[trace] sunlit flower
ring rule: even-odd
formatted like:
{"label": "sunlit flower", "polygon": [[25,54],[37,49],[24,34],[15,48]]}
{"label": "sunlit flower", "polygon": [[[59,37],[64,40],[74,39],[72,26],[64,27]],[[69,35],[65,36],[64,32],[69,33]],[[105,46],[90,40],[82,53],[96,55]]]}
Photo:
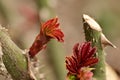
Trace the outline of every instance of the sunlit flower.
{"label": "sunlit flower", "polygon": [[[91,71],[88,70],[87,72],[84,70],[88,68],[85,67],[90,67],[97,63],[98,62],[98,58],[94,57],[95,51],[96,53],[96,48],[95,47],[93,48],[91,47],[91,43],[90,42],[86,42],[81,45],[79,45],[79,43],[76,44],[73,49],[73,55],[69,57],[66,57],[66,67],[69,72],[68,73],[68,74],[77,76],[78,80],[83,80],[78,78],[80,78],[84,77],[86,74],[89,74],[87,73]],[[84,76],[80,76],[84,73],[82,72],[85,72],[84,75]],[[92,80],[90,79],[84,79],[87,80]]]}
{"label": "sunlit flower", "polygon": [[50,39],[56,39],[60,42],[64,42],[63,38],[64,36],[64,35],[60,28],[59,27],[58,18],[57,17],[52,19],[51,19],[46,22],[43,24],[42,25],[40,31],[40,32],[37,36],[32,46],[31,47],[29,52],[30,56],[30,57],[34,57],[39,51],[45,47],[48,41],[50,41]]}

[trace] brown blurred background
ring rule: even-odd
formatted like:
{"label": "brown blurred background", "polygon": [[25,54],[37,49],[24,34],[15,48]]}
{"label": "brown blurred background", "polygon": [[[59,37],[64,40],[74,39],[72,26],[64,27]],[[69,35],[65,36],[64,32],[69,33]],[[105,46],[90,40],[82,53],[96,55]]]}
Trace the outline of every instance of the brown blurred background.
{"label": "brown blurred background", "polygon": [[116,49],[109,47],[105,48],[106,54],[106,60],[109,65],[119,73],[120,73],[120,61],[119,63],[120,57],[120,30],[120,8],[119,10],[120,5],[120,1],[118,0],[0,0],[0,24],[5,27],[9,29],[9,32],[12,39],[21,49],[28,49],[31,45],[39,31],[40,25],[39,27],[40,22],[39,18],[41,18],[41,22],[43,22],[47,20],[56,16],[58,16],[60,22],[60,26],[63,31],[65,35],[65,41],[63,44],[58,42],[54,40],[51,40],[48,45],[47,50],[45,50],[41,51],[38,57],[40,60],[40,66],[41,68],[39,69],[40,73],[38,76],[44,77],[47,80],[64,80],[66,75],[65,64],[64,60],[66,55],[70,55],[72,52],[73,45],[78,42],[80,42],[80,43],[85,41],[84,36],[84,34],[82,22],[82,14],[87,14],[94,18],[100,24],[103,29],[103,32],[109,40],[117,46],[117,49]]}

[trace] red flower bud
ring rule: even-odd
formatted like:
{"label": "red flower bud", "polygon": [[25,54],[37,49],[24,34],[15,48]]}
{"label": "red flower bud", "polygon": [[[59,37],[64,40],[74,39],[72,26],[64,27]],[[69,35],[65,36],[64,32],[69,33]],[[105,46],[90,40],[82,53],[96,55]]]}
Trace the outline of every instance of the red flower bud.
{"label": "red flower bud", "polygon": [[64,36],[64,35],[60,28],[59,27],[58,18],[54,18],[49,20],[43,24],[42,25],[40,31],[40,32],[37,36],[34,42],[30,48],[30,49],[29,53],[30,57],[34,57],[37,53],[45,47],[49,40],[50,42],[50,39],[56,39],[60,42],[64,42],[63,38]]}

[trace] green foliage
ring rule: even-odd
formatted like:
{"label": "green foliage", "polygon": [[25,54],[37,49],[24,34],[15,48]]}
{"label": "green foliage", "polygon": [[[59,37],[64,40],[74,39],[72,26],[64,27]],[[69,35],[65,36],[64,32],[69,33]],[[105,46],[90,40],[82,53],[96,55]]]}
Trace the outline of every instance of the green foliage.
{"label": "green foliage", "polygon": [[76,80],[76,76],[72,75],[70,75],[69,78],[69,80]]}

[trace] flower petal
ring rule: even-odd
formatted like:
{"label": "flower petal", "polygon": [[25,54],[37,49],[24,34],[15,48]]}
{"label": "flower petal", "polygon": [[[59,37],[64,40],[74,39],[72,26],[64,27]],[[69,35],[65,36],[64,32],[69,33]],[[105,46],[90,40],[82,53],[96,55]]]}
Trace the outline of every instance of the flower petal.
{"label": "flower petal", "polygon": [[85,59],[92,57],[96,52],[96,47],[95,47],[90,50],[88,55],[86,55]]}
{"label": "flower petal", "polygon": [[48,34],[46,35],[49,36],[52,38],[54,38],[61,42],[65,42],[64,41],[63,39],[64,35],[60,30],[60,29],[56,30],[55,30]]}
{"label": "flower petal", "polygon": [[85,56],[87,56],[91,46],[90,47],[91,43],[89,42],[85,43],[84,42],[84,46],[83,44],[81,52],[82,56],[82,60],[84,61],[85,60]]}
{"label": "flower petal", "polygon": [[90,58],[86,60],[81,66],[87,66],[85,67],[89,66],[92,66],[98,62],[98,59],[96,58]]}

